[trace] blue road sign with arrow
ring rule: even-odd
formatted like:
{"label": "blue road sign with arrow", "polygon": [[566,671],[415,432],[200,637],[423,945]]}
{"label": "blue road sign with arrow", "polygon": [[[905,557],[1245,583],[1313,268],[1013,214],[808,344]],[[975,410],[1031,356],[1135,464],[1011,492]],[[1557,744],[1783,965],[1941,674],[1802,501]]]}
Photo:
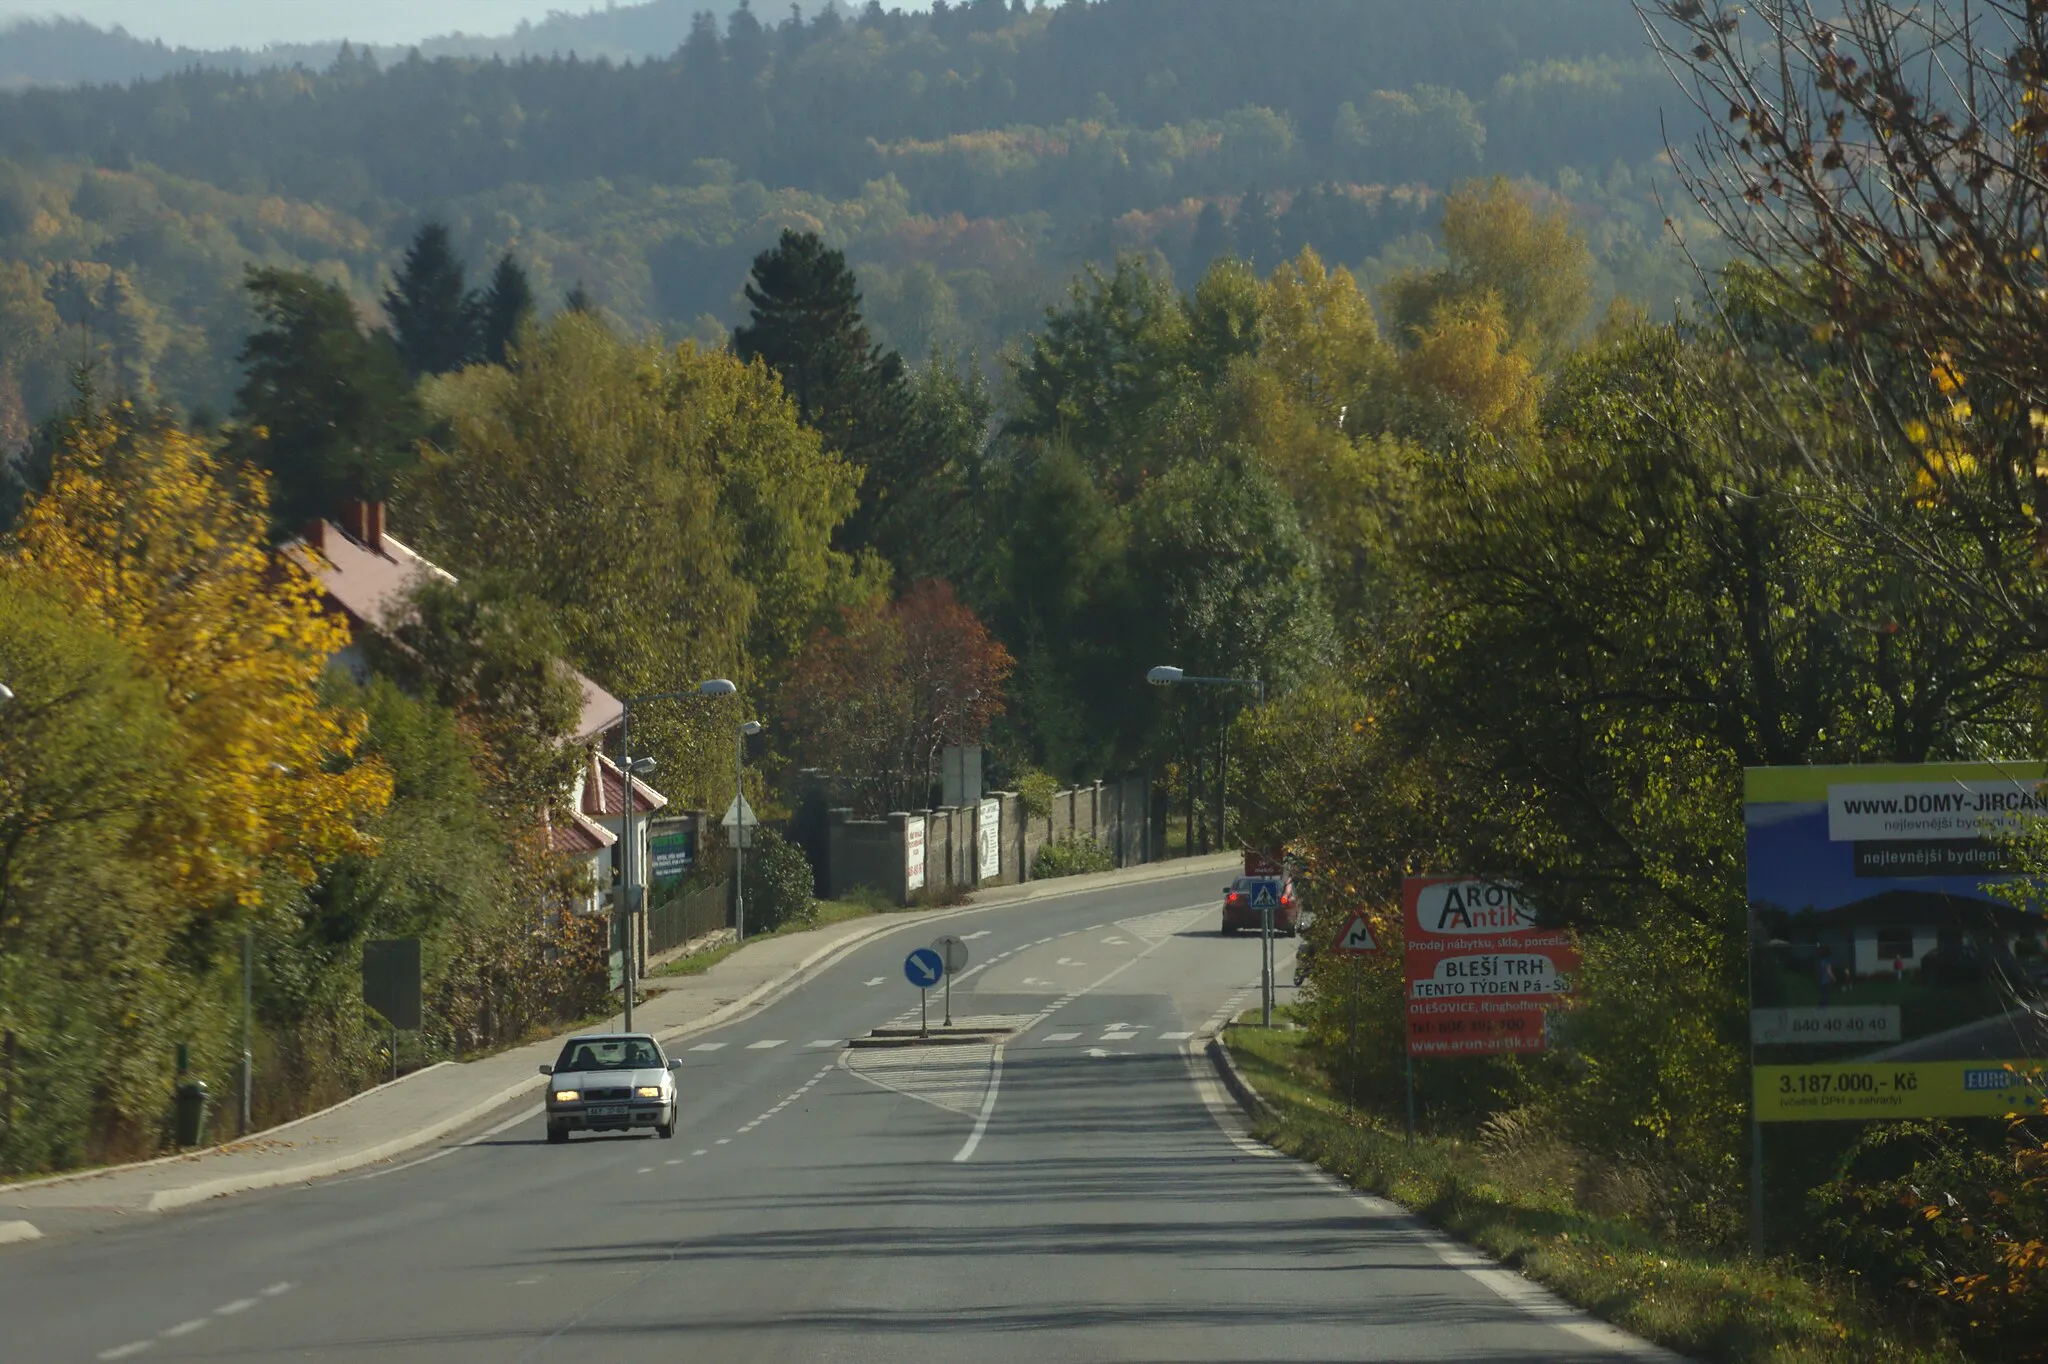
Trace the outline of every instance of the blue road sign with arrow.
{"label": "blue road sign with arrow", "polygon": [[905,975],[911,984],[922,990],[927,989],[937,984],[944,975],[944,962],[939,952],[922,946],[910,952],[904,963]]}

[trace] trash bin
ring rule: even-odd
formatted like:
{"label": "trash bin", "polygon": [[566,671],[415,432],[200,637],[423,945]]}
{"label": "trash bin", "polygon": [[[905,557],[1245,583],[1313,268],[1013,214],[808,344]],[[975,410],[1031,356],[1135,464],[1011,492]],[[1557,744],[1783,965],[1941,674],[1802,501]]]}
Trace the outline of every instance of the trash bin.
{"label": "trash bin", "polygon": [[176,1085],[174,1105],[174,1133],[176,1144],[181,1147],[190,1147],[202,1144],[208,1093],[205,1083],[194,1080]]}

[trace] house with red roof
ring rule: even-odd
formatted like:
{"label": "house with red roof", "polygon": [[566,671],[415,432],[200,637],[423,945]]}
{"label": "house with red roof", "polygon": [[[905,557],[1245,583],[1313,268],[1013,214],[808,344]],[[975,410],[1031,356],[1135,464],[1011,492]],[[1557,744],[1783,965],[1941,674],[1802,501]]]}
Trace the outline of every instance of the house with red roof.
{"label": "house with red roof", "polygon": [[[328,606],[346,617],[356,639],[366,630],[385,634],[396,623],[416,582],[427,576],[455,583],[455,576],[410,548],[388,531],[384,503],[357,499],[345,503],[339,520],[317,519],[281,550],[318,582]],[[575,730],[564,738],[586,752],[565,811],[542,812],[551,849],[589,871],[587,898],[577,909],[594,914],[603,912],[603,889],[612,884],[617,845],[625,833],[625,775],[602,751],[604,737],[623,723],[622,702],[572,667],[581,698]],[[649,867],[649,825],[654,814],[668,805],[666,796],[634,777],[632,833],[637,867]],[[339,660],[361,672],[365,668],[354,645]]]}

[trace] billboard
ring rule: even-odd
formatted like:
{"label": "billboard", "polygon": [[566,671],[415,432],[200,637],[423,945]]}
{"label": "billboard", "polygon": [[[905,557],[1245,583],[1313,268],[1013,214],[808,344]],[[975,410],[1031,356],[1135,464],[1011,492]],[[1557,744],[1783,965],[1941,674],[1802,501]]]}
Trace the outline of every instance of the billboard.
{"label": "billboard", "polygon": [[1001,872],[1000,818],[1001,814],[1000,801],[993,799],[979,801],[976,820],[977,862],[977,880],[989,883],[1000,878]]}
{"label": "billboard", "polygon": [[1512,885],[1475,877],[1415,877],[1403,881],[1409,1056],[1436,1057],[1545,1050],[1545,1012],[1568,993],[1580,959],[1567,931],[1542,926]]}
{"label": "billboard", "polygon": [[1759,1121],[1999,1116],[2037,1101],[2032,1077],[2048,1048],[2048,1029],[2034,1010],[2048,984],[2048,920],[1994,895],[1993,888],[2015,876],[2006,839],[2047,810],[2040,793],[2048,764],[1958,763],[1749,769],[1744,774],[1755,1114]]}
{"label": "billboard", "polygon": [[913,815],[906,818],[904,844],[906,893],[922,889],[926,883],[926,818],[921,815]]}

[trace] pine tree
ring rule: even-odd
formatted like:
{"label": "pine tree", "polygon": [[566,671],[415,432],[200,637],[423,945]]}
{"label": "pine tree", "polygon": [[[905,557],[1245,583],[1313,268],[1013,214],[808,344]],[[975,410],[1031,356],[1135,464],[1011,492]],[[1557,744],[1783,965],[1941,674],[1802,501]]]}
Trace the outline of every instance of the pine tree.
{"label": "pine tree", "polygon": [[596,308],[594,301],[582,281],[578,280],[564,297],[563,306],[565,311],[576,314],[590,314],[595,312]]}
{"label": "pine tree", "polygon": [[466,287],[462,262],[454,252],[447,227],[432,219],[420,226],[392,288],[384,294],[384,306],[392,326],[400,358],[412,377],[451,372],[473,362],[477,351],[476,321],[477,299]]}
{"label": "pine tree", "polygon": [[488,287],[478,301],[474,326],[479,358],[486,363],[502,364],[520,326],[534,311],[533,294],[527,274],[508,250],[498,261]]}
{"label": "pine tree", "polygon": [[346,496],[385,496],[394,473],[412,460],[423,423],[412,388],[388,336],[364,336],[348,298],[337,287],[309,276],[285,271],[251,269],[247,284],[262,326],[247,339],[239,357],[248,375],[237,396],[237,428],[228,447],[232,457],[271,474],[270,504],[276,531],[291,532],[313,517],[332,515]]}
{"label": "pine tree", "polygon": [[918,454],[901,448],[909,403],[901,357],[872,343],[861,314],[857,282],[842,253],[825,247],[816,234],[785,229],[776,247],[756,257],[745,295],[752,309],[751,323],[735,330],[734,350],[743,360],[761,359],[780,375],[804,422],[820,432],[831,447],[868,471],[860,509],[848,525],[842,541],[847,549],[868,545],[894,491],[915,474]]}

